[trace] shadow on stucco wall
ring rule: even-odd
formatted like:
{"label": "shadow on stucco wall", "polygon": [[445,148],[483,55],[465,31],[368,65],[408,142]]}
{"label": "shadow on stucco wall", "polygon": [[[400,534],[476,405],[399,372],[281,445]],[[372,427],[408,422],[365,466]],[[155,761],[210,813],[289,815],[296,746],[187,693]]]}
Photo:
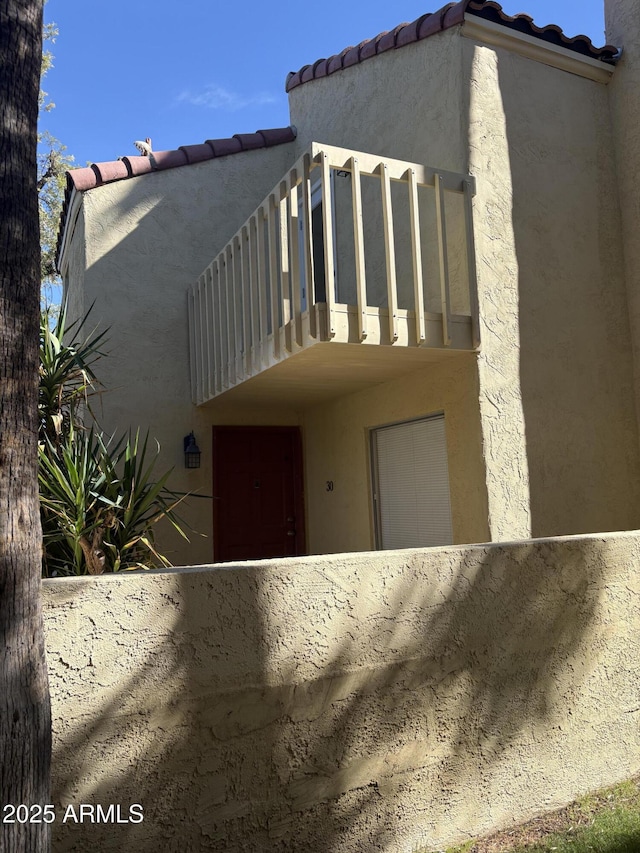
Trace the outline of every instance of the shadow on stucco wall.
{"label": "shadow on stucco wall", "polygon": [[[54,796],[61,817],[68,803],[77,804],[121,804],[122,824],[97,825],[89,818],[79,825],[72,816],[64,825],[59,818],[54,828],[54,851],[185,851],[216,849],[217,825],[250,811],[242,800],[243,781],[255,778],[258,768],[253,752],[244,746],[237,762],[231,759],[235,722],[226,723],[227,696],[241,692],[245,706],[230,703],[240,717],[258,717],[265,647],[256,605],[260,593],[252,578],[225,569],[208,573],[186,570],[102,577],[86,582],[48,582],[51,586],[50,606],[67,611],[63,637],[50,631],[48,649],[55,701]],[[144,807],[143,823],[127,822],[132,802]],[[269,753],[268,731],[256,733],[256,746]]]}
{"label": "shadow on stucco wall", "polygon": [[[393,565],[381,583],[379,605],[371,605],[363,623],[345,614],[341,644],[326,665],[326,676],[305,686],[307,708],[297,707],[308,736],[300,738],[295,724],[280,729],[275,755],[295,819],[285,815],[281,823],[290,830],[259,849],[310,851],[378,850],[408,851],[461,838],[465,831],[481,831],[524,812],[551,783],[558,771],[576,762],[570,737],[585,733],[586,708],[579,709],[582,680],[590,674],[591,662],[578,654],[587,650],[600,591],[595,580],[598,544],[585,561],[577,549],[559,566],[552,549],[522,546],[508,552],[490,551],[479,561],[433,565],[440,577],[429,582],[429,555],[411,553]],[[549,737],[548,766],[532,741]],[[454,570],[445,596],[439,583],[443,571]],[[552,738],[553,729],[564,730],[564,737]]]}
{"label": "shadow on stucco wall", "polygon": [[[485,829],[549,802],[549,790],[568,800],[580,786],[596,788],[611,757],[597,730],[602,713],[602,674],[590,685],[604,649],[597,628],[607,562],[607,543],[592,542],[462,549],[314,558],[225,569],[192,570],[99,580],[107,591],[99,620],[61,586],[67,606],[77,607],[76,627],[88,652],[78,701],[88,703],[67,725],[60,715],[64,705],[65,666],[81,667],[82,660],[56,662],[56,798],[64,802],[143,803],[145,823],[105,827],[57,824],[54,851],[252,851],[407,851],[461,837],[470,828]],[[621,635],[615,661],[623,669],[632,650]]]}
{"label": "shadow on stucco wall", "polygon": [[[504,122],[513,201],[511,215],[515,253],[517,332],[519,336],[519,375],[529,480],[532,536],[547,536],[638,528],[640,524],[640,470],[637,426],[634,405],[632,357],[624,276],[620,217],[607,86],[503,51],[496,51],[500,100],[490,121]],[[502,299],[503,317],[511,310],[511,294]]]}

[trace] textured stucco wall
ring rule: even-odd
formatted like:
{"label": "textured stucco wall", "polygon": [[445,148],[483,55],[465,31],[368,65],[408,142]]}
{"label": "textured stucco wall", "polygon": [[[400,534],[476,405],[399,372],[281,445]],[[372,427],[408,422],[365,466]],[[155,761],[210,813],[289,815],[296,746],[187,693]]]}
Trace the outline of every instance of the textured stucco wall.
{"label": "textured stucco wall", "polygon": [[[94,407],[104,430],[148,429],[161,445],[157,473],[174,468],[171,484],[175,490],[211,495],[210,415],[191,404],[187,306],[187,289],[276,183],[294,157],[293,148],[288,144],[267,149],[252,151],[181,168],[151,174],[99,187],[83,195],[83,213],[87,228],[73,240],[74,253],[83,241],[87,267],[84,277],[84,307],[95,301],[93,321],[111,329],[105,350],[110,354],[96,365],[96,373],[108,391]],[[196,531],[210,536],[192,536],[190,545],[160,527],[161,546],[175,562],[201,563],[212,560],[211,525],[211,501],[203,498],[182,506],[182,514]],[[203,452],[201,469],[192,472],[184,469],[182,439],[193,429]],[[72,288],[83,285],[76,275]]]}
{"label": "textured stucco wall", "polygon": [[[613,151],[607,86],[463,37],[457,28],[292,90],[290,97],[291,118],[298,128],[298,146],[310,138],[474,174],[477,186],[474,209],[482,346],[478,362],[479,400],[491,540],[633,528],[640,524],[640,465],[636,418],[633,402],[633,373]],[[618,17],[635,15],[630,0]],[[630,121],[627,143],[638,148]]]}
{"label": "textured stucco wall", "polygon": [[622,233],[624,244],[624,258],[630,322],[634,353],[636,411],[640,412],[640,173],[640,20],[638,14],[638,4],[633,0],[605,0],[605,18],[607,42],[621,47],[623,51],[612,82],[608,88],[615,139],[615,150],[617,165],[616,184],[622,216]]}
{"label": "textured stucco wall", "polygon": [[[302,415],[305,463],[306,501],[309,553],[369,550],[375,547],[371,500],[370,430],[375,427],[444,412],[445,419],[454,543],[488,541],[489,534],[479,415],[476,358],[475,354],[465,354],[437,364],[432,364],[394,380],[305,410]],[[333,491],[326,491],[326,483],[330,479],[334,484]]]}
{"label": "textured stucco wall", "polygon": [[476,45],[464,38],[469,84],[469,170],[477,177],[476,242],[483,346],[479,359],[480,401],[493,540],[524,534],[526,513],[534,536],[636,528],[640,523],[640,473],[636,419],[633,401],[633,369],[624,278],[620,215],[615,190],[614,142],[610,124],[607,86],[500,50]]}
{"label": "textured stucco wall", "polygon": [[463,172],[467,164],[465,101],[462,74],[462,43],[457,30],[449,30],[423,41],[370,59],[349,69],[298,87],[289,94],[291,120],[298,130],[296,145],[302,151],[311,140]]}
{"label": "textured stucco wall", "polygon": [[156,573],[44,581],[44,606],[54,721],[54,801],[60,814],[67,803],[120,803],[125,817],[132,802],[144,805],[143,824],[98,825],[55,822],[54,853],[126,851],[283,851],[337,853],[377,850],[399,853],[444,846],[557,806],[584,792],[640,770],[640,539],[631,533],[495,545],[331,556]]}
{"label": "textured stucco wall", "polygon": [[[456,28],[295,89],[290,95],[291,117],[299,132],[294,143],[128,180],[93,190],[84,196],[85,235],[78,231],[73,252],[86,248],[85,306],[97,299],[95,315],[112,328],[112,355],[99,366],[100,376],[110,390],[104,397],[104,427],[148,426],[163,446],[159,468],[176,466],[175,488],[211,495],[210,426],[217,422],[255,423],[307,424],[309,436],[321,435],[315,425],[327,417],[290,408],[219,405],[194,408],[190,401],[185,289],[312,139],[476,175],[478,193],[474,203],[482,346],[474,369],[482,459],[458,466],[479,479],[467,482],[474,504],[457,514],[470,531],[457,537],[502,540],[526,536],[636,528],[640,523],[640,466],[631,349],[607,86],[467,39]],[[367,488],[343,505],[357,507],[352,532],[344,532],[350,520],[328,529],[326,544],[309,529],[314,551],[365,547],[370,531]],[[195,536],[190,547],[169,536],[169,556],[180,562],[208,562],[212,556],[212,539]],[[181,439],[193,428],[203,451],[202,469],[184,472]],[[187,515],[198,532],[211,533],[211,504],[208,498],[194,503]],[[435,364],[424,387],[412,389],[427,414],[432,382],[442,384],[449,368]],[[365,397],[346,404],[361,449],[368,417],[352,408]],[[349,478],[354,488],[365,484],[364,455],[360,451]],[[319,497],[309,494],[310,527],[324,518]],[[312,480],[320,470],[317,447],[304,447]],[[344,419],[336,401],[334,425],[325,427],[337,436]],[[463,443],[465,431],[451,439]]]}

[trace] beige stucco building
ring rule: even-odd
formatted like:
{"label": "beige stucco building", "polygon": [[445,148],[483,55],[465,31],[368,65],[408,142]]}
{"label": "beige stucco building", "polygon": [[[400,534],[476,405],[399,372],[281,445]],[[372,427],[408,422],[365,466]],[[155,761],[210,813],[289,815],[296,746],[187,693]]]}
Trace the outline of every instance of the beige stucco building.
{"label": "beige stucco building", "polygon": [[[175,466],[173,488],[195,493],[186,513],[197,534],[188,546],[164,540],[176,563],[495,541],[640,528],[640,462],[638,425],[640,318],[639,100],[640,28],[632,0],[606,2],[609,46],[598,50],[584,37],[570,39],[553,27],[536,28],[526,16],[508,17],[492,2],[463,0],[288,76],[291,126],[71,171],[58,258],[71,310],[79,315],[93,303],[101,324],[110,327],[111,355],[100,364],[104,429],[148,428],[161,444],[161,468]],[[183,438],[193,432],[201,453],[200,468],[185,469]]]}

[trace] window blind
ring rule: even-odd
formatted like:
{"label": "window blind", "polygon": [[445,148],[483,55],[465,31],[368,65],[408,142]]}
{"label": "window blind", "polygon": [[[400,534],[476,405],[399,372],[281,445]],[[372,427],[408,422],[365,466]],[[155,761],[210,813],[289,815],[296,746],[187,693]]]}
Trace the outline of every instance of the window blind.
{"label": "window blind", "polygon": [[373,432],[375,469],[375,481],[379,527],[379,544],[382,549],[435,546],[453,543],[444,415],[377,429]]}

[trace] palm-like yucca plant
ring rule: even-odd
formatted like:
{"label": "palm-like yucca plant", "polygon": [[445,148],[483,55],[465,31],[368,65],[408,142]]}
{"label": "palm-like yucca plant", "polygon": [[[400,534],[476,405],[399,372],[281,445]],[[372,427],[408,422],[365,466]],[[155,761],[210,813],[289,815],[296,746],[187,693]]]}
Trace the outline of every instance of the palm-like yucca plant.
{"label": "palm-like yucca plant", "polygon": [[72,427],[58,450],[48,441],[40,450],[40,495],[43,526],[45,571],[46,575],[91,574],[153,566],[167,566],[171,564],[155,547],[153,528],[164,517],[184,536],[174,510],[182,498],[166,489],[169,472],[156,481],[151,479],[155,459],[149,460],[148,437],[142,443],[138,434],[121,439],[114,447],[92,428],[89,432],[76,430]]}
{"label": "palm-like yucca plant", "polygon": [[[80,322],[67,327],[65,306],[62,306],[55,319],[47,309],[41,311],[40,338],[40,362],[39,395],[40,441],[47,437],[56,448],[68,432],[72,423],[78,420],[78,411],[81,404],[87,402],[89,391],[97,388],[98,384],[92,366],[103,354],[100,348],[104,341],[106,332],[91,332],[84,337],[79,337],[90,313]],[[73,332],[72,341],[67,340]]]}
{"label": "palm-like yucca plant", "polygon": [[[169,472],[153,480],[154,457],[149,448],[148,435],[142,442],[138,433],[115,440],[107,440],[95,425],[86,430],[81,421],[80,408],[83,403],[92,418],[87,396],[97,385],[92,366],[102,354],[99,347],[105,335],[93,333],[83,338],[65,342],[65,313],[63,309],[54,325],[43,311],[41,325],[39,481],[43,542],[43,571],[46,576],[77,574],[96,574],[123,569],[167,566],[171,564],[156,548],[153,535],[155,523],[164,518],[186,539],[174,510],[182,498],[167,488]],[[85,322],[75,326],[76,336]]]}

